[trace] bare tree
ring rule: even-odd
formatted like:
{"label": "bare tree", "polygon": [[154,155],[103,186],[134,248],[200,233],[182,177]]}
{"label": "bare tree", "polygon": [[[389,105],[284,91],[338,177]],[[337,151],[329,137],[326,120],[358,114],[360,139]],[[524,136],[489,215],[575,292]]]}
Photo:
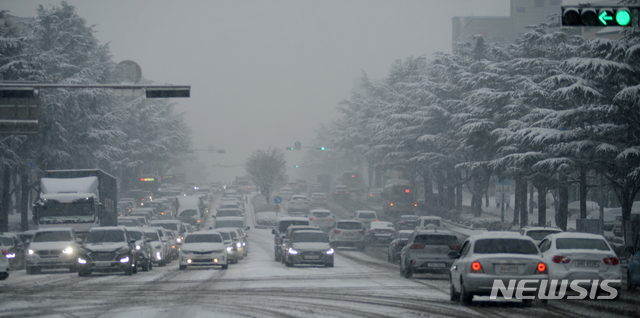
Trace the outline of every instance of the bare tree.
{"label": "bare tree", "polygon": [[271,147],[265,150],[258,150],[253,152],[246,162],[245,166],[247,174],[258,187],[267,200],[269,202],[272,191],[276,189],[279,185],[283,183],[286,170],[286,163],[284,151],[275,147]]}

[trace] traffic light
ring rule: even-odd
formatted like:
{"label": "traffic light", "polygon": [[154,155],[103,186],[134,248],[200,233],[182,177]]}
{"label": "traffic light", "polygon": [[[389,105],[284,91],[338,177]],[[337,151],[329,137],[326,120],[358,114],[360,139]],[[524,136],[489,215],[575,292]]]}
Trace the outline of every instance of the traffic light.
{"label": "traffic light", "polygon": [[562,26],[632,26],[633,16],[629,7],[603,6],[562,6]]}
{"label": "traffic light", "polygon": [[285,150],[295,150],[295,148],[293,147],[286,147]]}
{"label": "traffic light", "polygon": [[319,146],[321,147],[317,147],[317,150],[325,151],[323,150],[327,149],[323,146]]}

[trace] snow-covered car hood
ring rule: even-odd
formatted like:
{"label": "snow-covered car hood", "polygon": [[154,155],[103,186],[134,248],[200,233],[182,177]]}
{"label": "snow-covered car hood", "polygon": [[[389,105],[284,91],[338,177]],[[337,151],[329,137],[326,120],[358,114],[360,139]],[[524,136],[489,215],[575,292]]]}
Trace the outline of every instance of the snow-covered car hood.
{"label": "snow-covered car hood", "polygon": [[330,247],[329,243],[321,242],[297,242],[299,243],[294,243],[292,244],[292,248],[296,250],[326,250],[330,249]]}
{"label": "snow-covered car hood", "polygon": [[225,243],[186,243],[182,245],[181,250],[185,251],[196,252],[202,252],[218,250],[222,250],[226,249],[226,245],[223,244]]}
{"label": "snow-covered car hood", "polygon": [[123,242],[107,242],[103,243],[88,243],[83,245],[83,248],[92,252],[110,252],[115,251],[119,249],[125,249],[123,248],[129,249],[129,245],[127,243]]}
{"label": "snow-covered car hood", "polygon": [[57,242],[33,242],[29,244],[29,248],[33,249],[34,250],[55,250],[57,249],[62,250],[67,248],[68,247],[75,247],[76,244],[72,241],[61,241]]}

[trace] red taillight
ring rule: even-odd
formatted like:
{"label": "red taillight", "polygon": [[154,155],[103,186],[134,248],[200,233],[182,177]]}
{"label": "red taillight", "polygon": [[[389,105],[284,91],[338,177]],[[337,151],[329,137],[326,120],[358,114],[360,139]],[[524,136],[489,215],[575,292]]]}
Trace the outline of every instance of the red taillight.
{"label": "red taillight", "polygon": [[337,194],[338,192],[339,191],[335,191],[334,194]]}
{"label": "red taillight", "polygon": [[561,263],[566,264],[570,262],[572,260],[569,258],[564,256],[558,255],[557,255],[553,257],[552,260],[555,263]]}
{"label": "red taillight", "polygon": [[316,219],[315,218],[311,218],[308,220],[312,221],[316,221]]}
{"label": "red taillight", "polygon": [[461,249],[461,245],[459,244],[453,244],[449,245],[449,248],[452,250],[459,250]]}
{"label": "red taillight", "polygon": [[414,244],[410,245],[409,249],[423,249],[425,245],[426,244],[412,243]]}
{"label": "red taillight", "polygon": [[619,259],[616,257],[613,257],[609,258],[604,258],[603,260],[606,265],[618,265],[619,263]]}
{"label": "red taillight", "polygon": [[417,202],[413,205],[416,207],[417,207]]}
{"label": "red taillight", "polygon": [[7,250],[2,250],[2,254],[4,255],[8,254]]}
{"label": "red taillight", "polygon": [[375,230],[370,230],[370,234],[374,234],[378,232]]}
{"label": "red taillight", "polygon": [[334,229],[334,233],[337,234],[341,233],[341,231],[336,229]]}
{"label": "red taillight", "polygon": [[471,273],[484,273],[484,272],[481,265],[478,261],[474,261],[471,265]]}
{"label": "red taillight", "polygon": [[359,231],[360,234],[364,235],[365,234],[365,230],[363,230]]}
{"label": "red taillight", "polygon": [[539,274],[543,274],[547,273],[547,269],[546,264],[541,262],[537,265],[536,272],[534,273]]}
{"label": "red taillight", "polygon": [[331,218],[326,221],[333,221],[333,219]]}
{"label": "red taillight", "polygon": [[346,191],[347,195],[349,192],[350,191]]}
{"label": "red taillight", "polygon": [[371,193],[370,196],[373,196]]}

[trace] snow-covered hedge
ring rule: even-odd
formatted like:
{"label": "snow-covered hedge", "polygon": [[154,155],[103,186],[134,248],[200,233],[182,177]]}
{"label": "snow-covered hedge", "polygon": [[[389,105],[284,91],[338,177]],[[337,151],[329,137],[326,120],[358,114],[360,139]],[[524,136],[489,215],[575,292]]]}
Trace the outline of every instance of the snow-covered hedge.
{"label": "snow-covered hedge", "polygon": [[267,226],[276,226],[277,222],[277,213],[273,211],[268,211],[270,212],[260,212],[255,214],[255,221],[256,225]]}
{"label": "snow-covered hedge", "polygon": [[485,229],[491,231],[511,230],[512,226],[512,222],[508,221],[503,223],[499,220],[501,219],[482,217],[477,218],[472,217],[468,218],[461,219],[461,224],[478,229]]}
{"label": "snow-covered hedge", "polygon": [[262,195],[255,195],[252,200],[252,204],[254,212],[257,213],[267,211],[273,211],[273,208],[269,206],[269,205],[266,200],[266,198]]}

